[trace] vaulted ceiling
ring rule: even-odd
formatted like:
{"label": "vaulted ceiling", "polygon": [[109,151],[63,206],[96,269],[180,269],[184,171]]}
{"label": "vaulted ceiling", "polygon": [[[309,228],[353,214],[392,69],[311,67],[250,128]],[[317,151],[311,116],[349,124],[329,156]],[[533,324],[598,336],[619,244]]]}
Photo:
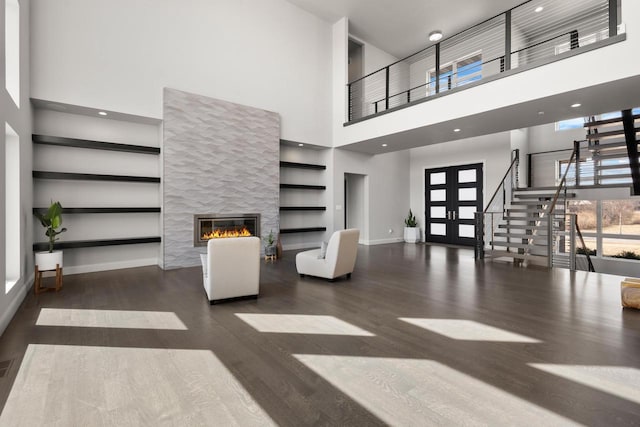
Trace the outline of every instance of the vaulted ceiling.
{"label": "vaulted ceiling", "polygon": [[342,17],[348,17],[350,24],[350,33],[399,58],[407,56],[429,45],[428,34],[434,30],[441,30],[447,37],[520,4],[524,0],[353,0],[287,0],[291,3],[331,23],[335,22]]}

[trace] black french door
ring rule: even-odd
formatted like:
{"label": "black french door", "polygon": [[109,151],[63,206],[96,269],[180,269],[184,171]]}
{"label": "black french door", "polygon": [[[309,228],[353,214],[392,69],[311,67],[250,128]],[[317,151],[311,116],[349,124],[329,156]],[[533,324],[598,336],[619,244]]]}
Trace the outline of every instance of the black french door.
{"label": "black french door", "polygon": [[425,240],[428,242],[474,246],[475,242],[474,212],[483,210],[483,174],[482,163],[429,169],[425,170]]}

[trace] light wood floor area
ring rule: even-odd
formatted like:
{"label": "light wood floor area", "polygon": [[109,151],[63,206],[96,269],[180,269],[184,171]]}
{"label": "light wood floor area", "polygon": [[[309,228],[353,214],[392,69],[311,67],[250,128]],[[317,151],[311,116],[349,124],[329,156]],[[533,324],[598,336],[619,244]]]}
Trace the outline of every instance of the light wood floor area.
{"label": "light wood floor area", "polygon": [[260,298],[210,306],[205,298],[200,268],[166,271],[153,267],[66,276],[62,292],[28,296],[0,340],[0,363],[10,361],[9,373],[0,379],[0,425],[128,426],[143,425],[272,425],[295,426],[318,425],[446,425],[581,425],[626,426],[640,424],[640,311],[620,308],[619,277],[590,273],[515,267],[508,264],[475,262],[471,250],[424,245],[394,244],[360,248],[353,279],[328,282],[296,275],[293,252],[286,252],[283,260],[262,264]]}

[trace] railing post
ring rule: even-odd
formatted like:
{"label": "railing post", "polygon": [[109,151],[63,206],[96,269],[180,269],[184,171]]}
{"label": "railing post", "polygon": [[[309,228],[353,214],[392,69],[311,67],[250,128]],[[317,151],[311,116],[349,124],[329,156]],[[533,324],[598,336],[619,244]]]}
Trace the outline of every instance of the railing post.
{"label": "railing post", "polygon": [[515,155],[514,174],[515,174],[514,179],[512,182],[512,190],[520,188],[519,187],[519,169],[520,153],[520,149],[516,149],[514,150],[513,150]]}
{"label": "railing post", "polygon": [[533,187],[532,180],[532,164],[533,158],[531,153],[527,153],[527,187]]}
{"label": "railing post", "polygon": [[389,67],[388,65],[385,69],[386,73],[385,78],[385,110],[389,110],[389,81],[390,75],[389,71]]}
{"label": "railing post", "polygon": [[[574,141],[575,159],[576,164],[575,168],[575,172],[576,176],[575,183],[576,187],[580,185],[580,142],[578,141]],[[566,181],[565,183],[565,187],[567,185]]]}
{"label": "railing post", "polygon": [[435,88],[435,92],[436,94],[440,92],[440,43],[435,44],[435,84],[436,82]]}
{"label": "railing post", "polygon": [[511,69],[511,10],[505,12],[505,52],[504,61],[501,61],[501,71],[506,71]]}
{"label": "railing post", "polygon": [[609,37],[617,36],[617,17],[618,13],[617,0],[609,0]]}
{"label": "railing post", "polygon": [[410,103],[411,101],[411,90],[407,90],[407,103]]}
{"label": "railing post", "polygon": [[474,212],[475,217],[476,237],[475,254],[475,259],[484,259],[484,220],[482,212]]}
{"label": "railing post", "polygon": [[348,95],[348,120],[346,121],[351,122],[353,119],[353,98],[352,87],[351,83],[347,83]]}
{"label": "railing post", "polygon": [[548,267],[551,268],[553,267],[553,215],[550,209],[547,218],[547,245],[548,263]]}
{"label": "railing post", "polygon": [[569,263],[569,267],[571,271],[576,271],[576,215],[570,214],[570,251],[569,256],[570,258]]}

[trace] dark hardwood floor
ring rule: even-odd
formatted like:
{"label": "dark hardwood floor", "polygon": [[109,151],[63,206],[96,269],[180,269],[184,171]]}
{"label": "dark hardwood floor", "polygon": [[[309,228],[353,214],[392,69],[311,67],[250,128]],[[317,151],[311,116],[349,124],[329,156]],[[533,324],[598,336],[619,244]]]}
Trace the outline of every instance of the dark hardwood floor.
{"label": "dark hardwood floor", "polygon": [[[13,360],[9,373],[0,380],[0,407],[4,407],[29,344],[122,348],[210,350],[275,424],[288,426],[321,425],[447,424],[536,425],[543,423],[615,426],[640,424],[640,404],[637,393],[640,364],[640,311],[620,308],[619,277],[592,273],[515,267],[511,264],[474,262],[472,250],[423,245],[392,244],[359,248],[357,265],[351,280],[328,281],[306,277],[299,278],[295,270],[295,252],[286,252],[282,261],[261,264],[260,298],[210,306],[203,291],[200,267],[167,271],[152,267],[65,276],[63,291],[35,296],[30,292],[0,340],[0,361]],[[183,330],[35,325],[42,308],[150,311],[175,313],[187,329]],[[370,333],[362,336],[331,334],[260,332],[235,314],[297,314],[332,316]],[[464,319],[531,338],[529,342],[454,339],[399,319]],[[602,372],[591,367],[624,368],[630,375],[597,381]],[[539,368],[543,366],[570,367],[568,375],[578,375],[577,379]],[[373,396],[390,396],[379,401],[367,394],[368,383]],[[613,385],[619,391],[602,389],[604,383]],[[373,367],[382,370],[366,378]],[[536,418],[538,413],[548,414],[550,418]],[[525,408],[529,412],[505,414]]]}

